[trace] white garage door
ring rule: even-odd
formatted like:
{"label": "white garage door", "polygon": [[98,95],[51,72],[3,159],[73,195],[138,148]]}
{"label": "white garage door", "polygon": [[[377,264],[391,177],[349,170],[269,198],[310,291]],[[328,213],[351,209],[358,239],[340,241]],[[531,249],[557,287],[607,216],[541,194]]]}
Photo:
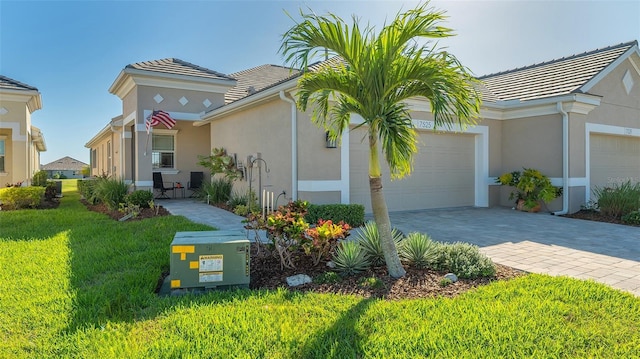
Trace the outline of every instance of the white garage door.
{"label": "white garage door", "polygon": [[[393,211],[468,206],[473,206],[475,202],[475,193],[474,189],[475,179],[475,140],[473,135],[455,134],[435,134],[429,131],[420,132],[420,139],[418,145],[419,152],[414,156],[414,169],[411,175],[402,179],[391,181],[384,157],[380,155],[383,166],[383,189],[389,210]],[[368,179],[368,139],[363,139],[365,132],[363,128],[350,132],[350,202],[364,204],[366,212],[371,212],[370,195]]]}
{"label": "white garage door", "polygon": [[640,138],[636,137],[631,137],[597,134],[592,134],[590,137],[590,180],[591,188],[597,187],[612,186],[630,180],[633,182],[640,182]]}

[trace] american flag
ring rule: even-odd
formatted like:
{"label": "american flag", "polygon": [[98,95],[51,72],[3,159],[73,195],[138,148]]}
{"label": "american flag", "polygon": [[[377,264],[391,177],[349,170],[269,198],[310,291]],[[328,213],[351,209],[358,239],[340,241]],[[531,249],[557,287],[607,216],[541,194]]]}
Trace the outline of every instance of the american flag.
{"label": "american flag", "polygon": [[167,112],[160,110],[155,110],[146,118],[146,129],[149,134],[151,127],[154,127],[161,123],[169,129],[176,125],[176,121],[170,117],[170,116]]}

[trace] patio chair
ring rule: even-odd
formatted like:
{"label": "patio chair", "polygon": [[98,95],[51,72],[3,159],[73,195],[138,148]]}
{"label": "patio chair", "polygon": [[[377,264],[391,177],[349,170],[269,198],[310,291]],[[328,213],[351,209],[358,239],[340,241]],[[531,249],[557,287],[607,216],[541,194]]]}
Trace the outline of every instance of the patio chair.
{"label": "patio chair", "polygon": [[192,191],[190,197],[198,197],[202,190],[202,188],[204,177],[204,173],[202,172],[190,172],[190,180],[188,183],[187,189],[191,191]]}
{"label": "patio chair", "polygon": [[[153,172],[153,186],[154,192],[159,192],[159,194],[154,198],[157,199],[167,199],[171,198],[167,195],[167,191],[172,191],[176,190],[172,183],[171,187],[166,187],[163,180],[162,175],[162,173],[158,172]],[[175,197],[175,192],[174,195]]]}

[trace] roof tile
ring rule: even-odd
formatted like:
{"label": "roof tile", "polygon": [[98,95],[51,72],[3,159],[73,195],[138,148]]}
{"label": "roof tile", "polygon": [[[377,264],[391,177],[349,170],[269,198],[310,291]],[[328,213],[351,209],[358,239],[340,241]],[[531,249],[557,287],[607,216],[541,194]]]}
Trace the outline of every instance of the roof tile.
{"label": "roof tile", "polygon": [[479,77],[484,82],[483,99],[489,101],[529,100],[569,94],[576,92],[580,92],[580,88],[633,46],[637,44],[637,40],[564,58],[498,73]]}
{"label": "roof tile", "polygon": [[38,89],[32,86],[25,84],[2,75],[0,75],[0,89],[20,90],[29,91],[38,91]]}
{"label": "roof tile", "polygon": [[165,58],[165,59],[146,61],[127,65],[125,68],[154,72],[179,75],[198,77],[211,79],[232,80],[233,78],[221,73],[175,58]]}

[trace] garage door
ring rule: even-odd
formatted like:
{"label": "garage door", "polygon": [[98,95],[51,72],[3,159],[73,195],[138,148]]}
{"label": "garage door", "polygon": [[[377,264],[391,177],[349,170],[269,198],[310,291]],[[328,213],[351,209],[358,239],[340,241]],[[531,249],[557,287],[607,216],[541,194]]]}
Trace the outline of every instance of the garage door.
{"label": "garage door", "polygon": [[602,187],[609,186],[629,180],[633,182],[640,182],[640,138],[597,134],[592,134],[590,137],[590,182],[592,190],[596,186]]}
{"label": "garage door", "polygon": [[[473,135],[453,134],[437,134],[426,132],[420,132],[420,138],[418,146],[419,151],[414,158],[414,170],[410,176],[403,179],[391,181],[387,165],[383,162],[383,184],[386,201],[390,211],[394,211],[467,206],[473,206],[475,202],[474,184],[475,166],[475,140]],[[350,195],[351,203],[359,203],[364,205],[367,212],[371,212],[370,197],[368,178],[368,141],[365,137],[364,128],[350,132]],[[384,161],[382,154],[380,158]]]}

